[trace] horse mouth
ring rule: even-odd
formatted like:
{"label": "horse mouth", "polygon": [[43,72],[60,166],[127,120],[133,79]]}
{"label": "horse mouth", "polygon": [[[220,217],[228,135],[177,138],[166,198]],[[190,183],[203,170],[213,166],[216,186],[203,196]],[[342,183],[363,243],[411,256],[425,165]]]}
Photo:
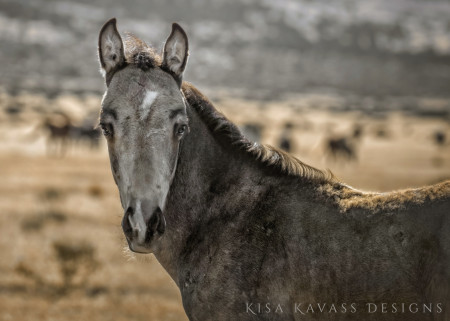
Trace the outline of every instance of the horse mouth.
{"label": "horse mouth", "polygon": [[138,244],[137,244],[132,241],[127,237],[126,239],[127,239],[128,246],[131,251],[135,253],[142,254],[148,254],[152,252],[148,244],[142,244],[144,245]]}

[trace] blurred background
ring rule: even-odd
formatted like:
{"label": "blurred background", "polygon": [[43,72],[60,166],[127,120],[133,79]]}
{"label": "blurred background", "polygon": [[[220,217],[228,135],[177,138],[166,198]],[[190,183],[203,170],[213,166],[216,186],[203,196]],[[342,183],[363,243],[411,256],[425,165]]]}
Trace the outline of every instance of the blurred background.
{"label": "blurred background", "polygon": [[130,31],[160,50],[175,20],[188,32],[191,53],[185,78],[207,94],[221,111],[238,124],[249,138],[274,145],[291,152],[307,163],[323,169],[328,168],[343,182],[365,190],[386,191],[435,183],[450,178],[450,2],[446,0],[333,0],[235,0],[175,0],[105,1],[0,0],[0,239],[0,320],[186,320],[177,288],[152,255],[140,256],[129,253],[120,228],[122,213],[118,194],[111,175],[104,141],[95,129],[104,83],[99,71],[96,46],[99,29],[111,17],[117,17],[119,32]]}

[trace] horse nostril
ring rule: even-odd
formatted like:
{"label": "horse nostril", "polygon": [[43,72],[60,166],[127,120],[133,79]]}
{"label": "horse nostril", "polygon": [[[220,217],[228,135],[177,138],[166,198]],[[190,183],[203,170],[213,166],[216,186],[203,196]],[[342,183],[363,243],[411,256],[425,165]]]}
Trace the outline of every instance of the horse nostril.
{"label": "horse nostril", "polygon": [[134,212],[134,209],[132,207],[128,207],[128,209],[126,211],[125,215],[133,216]]}
{"label": "horse nostril", "polygon": [[165,231],[166,224],[165,219],[161,210],[159,206],[154,213],[154,215],[158,217],[158,220],[157,229],[156,229],[159,234],[163,234]]}
{"label": "horse nostril", "polygon": [[123,218],[122,223],[122,228],[124,233],[127,238],[131,238],[132,234],[132,230],[133,231],[128,218],[134,214],[134,212],[133,208],[129,207],[126,211]]}
{"label": "horse nostril", "polygon": [[166,224],[165,219],[162,212],[160,208],[158,207],[153,213],[150,219],[147,224],[146,241],[146,242],[150,242],[151,238],[156,234],[162,235],[165,231]]}

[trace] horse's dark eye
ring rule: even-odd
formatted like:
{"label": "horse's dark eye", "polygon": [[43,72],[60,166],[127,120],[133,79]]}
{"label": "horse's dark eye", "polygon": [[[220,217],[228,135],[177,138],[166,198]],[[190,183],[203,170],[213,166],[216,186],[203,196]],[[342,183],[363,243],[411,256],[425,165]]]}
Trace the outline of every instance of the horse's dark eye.
{"label": "horse's dark eye", "polygon": [[100,126],[104,136],[107,137],[111,137],[113,133],[112,125],[110,124],[102,124],[104,123],[100,124]]}
{"label": "horse's dark eye", "polygon": [[186,131],[187,129],[187,125],[181,125],[177,128],[176,132],[178,136],[182,136]]}

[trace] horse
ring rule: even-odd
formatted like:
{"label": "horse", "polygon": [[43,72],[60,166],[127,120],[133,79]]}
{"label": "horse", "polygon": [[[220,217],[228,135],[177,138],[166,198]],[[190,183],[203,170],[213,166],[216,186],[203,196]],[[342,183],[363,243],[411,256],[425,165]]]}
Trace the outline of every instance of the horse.
{"label": "horse", "polygon": [[352,140],[348,137],[340,137],[336,138],[330,137],[326,139],[325,146],[327,152],[335,161],[339,156],[347,160],[355,160],[357,156],[356,154],[355,147]]}
{"label": "horse", "polygon": [[362,136],[363,129],[359,124],[354,126],[352,134],[347,136],[329,137],[325,139],[325,152],[335,160],[339,158],[349,161],[356,160],[357,158],[357,146],[359,143]]}
{"label": "horse", "polygon": [[446,141],[446,135],[444,131],[438,130],[433,133],[433,135],[434,143],[439,146],[441,147],[445,145]]}
{"label": "horse", "polygon": [[129,249],[134,252],[154,255],[179,288],[184,309],[190,320],[449,320],[450,240],[450,181],[431,186],[387,193],[362,192],[340,182],[327,172],[317,169],[278,149],[250,141],[193,85],[182,80],[189,54],[187,33],[175,22],[160,55],[136,36],[129,34],[122,39],[114,17],[102,26],[98,40],[98,57],[107,88],[102,101],[99,124],[107,142],[112,174],[119,191],[123,212],[122,227]]}
{"label": "horse", "polygon": [[64,113],[60,112],[53,115],[46,117],[42,125],[48,133],[47,142],[46,141],[47,153],[49,156],[54,155],[62,157],[66,154],[67,147],[70,137],[71,130],[72,126],[72,122],[69,116]]}
{"label": "horse", "polygon": [[72,125],[70,132],[70,137],[74,143],[81,143],[93,150],[99,149],[100,145],[100,138],[101,134],[100,130],[93,125],[89,123],[88,124],[84,124],[80,126],[76,126]]}
{"label": "horse", "polygon": [[292,130],[294,126],[292,123],[288,122],[284,124],[284,126],[283,130],[279,139],[278,145],[280,149],[287,152],[291,152],[292,146],[293,145],[292,140],[293,136],[292,134]]}

